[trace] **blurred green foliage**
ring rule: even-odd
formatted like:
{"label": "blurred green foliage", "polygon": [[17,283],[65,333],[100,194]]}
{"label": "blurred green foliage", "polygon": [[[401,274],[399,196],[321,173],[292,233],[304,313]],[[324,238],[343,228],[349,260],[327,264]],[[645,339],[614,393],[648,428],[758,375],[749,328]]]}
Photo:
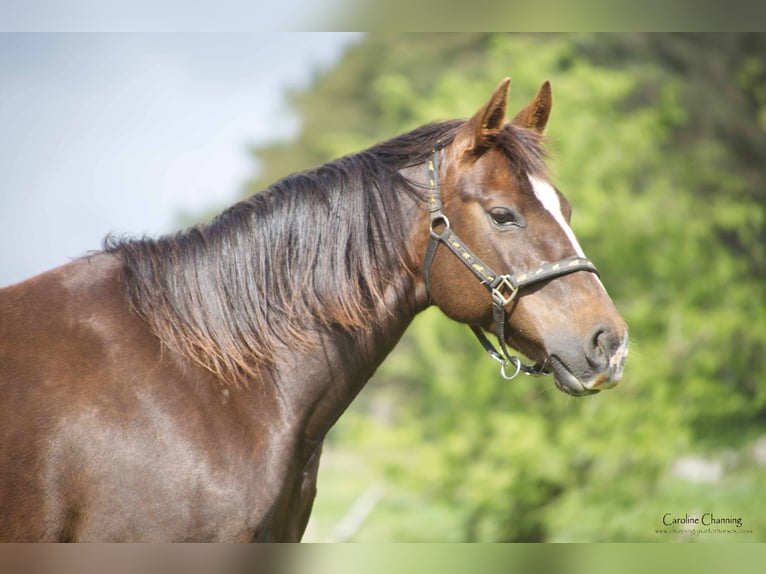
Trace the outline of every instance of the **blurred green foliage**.
{"label": "blurred green foliage", "polygon": [[[548,379],[504,382],[464,326],[449,321],[432,308],[417,318],[400,344],[332,432],[329,447],[361,456],[387,483],[391,501],[407,500],[399,518],[419,528],[389,531],[389,539],[505,541],[580,540],[683,540],[654,533],[664,512],[738,513],[754,532],[749,539],[766,539],[766,504],[762,472],[748,453],[753,440],[766,433],[766,312],[763,305],[766,262],[766,39],[765,35],[581,34],[401,34],[371,35],[351,48],[337,67],[317,77],[309,90],[290,96],[304,127],[296,140],[252,150],[263,171],[249,187],[250,194],[292,171],[314,166],[433,120],[471,116],[503,76],[512,76],[510,115],[523,106],[545,78],[552,81],[555,102],[548,132],[555,183],[574,205],[573,228],[631,329],[631,350],[622,384],[614,390],[581,400],[562,395]],[[716,459],[728,451],[737,455],[718,484],[689,485],[668,472],[675,459],[689,453]],[[316,510],[321,513],[323,478]],[[434,516],[433,521],[418,522],[417,516]]]}

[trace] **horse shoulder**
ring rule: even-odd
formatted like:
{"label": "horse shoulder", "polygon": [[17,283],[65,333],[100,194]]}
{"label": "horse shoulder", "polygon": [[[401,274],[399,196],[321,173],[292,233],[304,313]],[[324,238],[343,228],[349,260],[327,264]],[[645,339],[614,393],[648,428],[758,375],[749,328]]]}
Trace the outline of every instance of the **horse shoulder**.
{"label": "horse shoulder", "polygon": [[166,350],[131,310],[121,286],[119,260],[106,254],[77,261],[0,291],[0,458],[0,539],[42,540],[71,539],[115,540],[247,539],[257,530],[269,530],[270,514],[284,496],[277,474],[289,475],[291,445],[275,443],[267,438],[279,430],[278,405],[269,394],[226,389],[199,368]]}

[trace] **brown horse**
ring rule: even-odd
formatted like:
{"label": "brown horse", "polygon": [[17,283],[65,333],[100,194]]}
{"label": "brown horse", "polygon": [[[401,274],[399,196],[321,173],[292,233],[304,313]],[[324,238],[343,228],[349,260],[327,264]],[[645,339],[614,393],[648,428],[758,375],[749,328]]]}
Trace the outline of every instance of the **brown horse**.
{"label": "brown horse", "polygon": [[[434,304],[451,318],[470,325],[506,375],[551,373],[558,388],[575,396],[614,386],[620,379],[627,350],[627,329],[569,227],[570,206],[546,176],[542,138],[552,101],[548,82],[510,124],[505,122],[508,78],[472,118],[431,124],[313,170],[293,175],[223,212],[212,223],[159,239],[108,241],[104,250],[0,291],[0,539],[7,541],[299,541],[310,515],[322,442],[325,435],[395,345],[417,313]],[[507,348],[519,350],[538,363],[525,367]],[[501,350],[495,350],[483,332],[497,334]]]}

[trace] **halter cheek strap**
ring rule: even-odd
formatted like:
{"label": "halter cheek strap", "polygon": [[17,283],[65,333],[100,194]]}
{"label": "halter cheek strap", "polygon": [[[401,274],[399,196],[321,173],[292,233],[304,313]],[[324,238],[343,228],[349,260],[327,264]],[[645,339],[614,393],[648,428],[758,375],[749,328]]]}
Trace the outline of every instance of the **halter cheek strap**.
{"label": "halter cheek strap", "polygon": [[429,192],[429,208],[430,236],[424,259],[424,275],[427,288],[430,294],[430,271],[438,246],[443,244],[465,265],[490,292],[492,300],[492,311],[495,334],[501,351],[496,350],[481,328],[477,326],[470,327],[489,356],[501,364],[500,373],[505,379],[512,380],[521,372],[530,375],[543,375],[546,371],[542,365],[524,365],[518,357],[511,355],[507,347],[505,333],[506,307],[515,300],[522,288],[579,271],[586,271],[598,274],[597,267],[587,258],[576,256],[566,258],[515,274],[499,274],[494,271],[470,250],[450,227],[450,222],[443,210],[438,174],[440,149],[435,149],[427,163]]}

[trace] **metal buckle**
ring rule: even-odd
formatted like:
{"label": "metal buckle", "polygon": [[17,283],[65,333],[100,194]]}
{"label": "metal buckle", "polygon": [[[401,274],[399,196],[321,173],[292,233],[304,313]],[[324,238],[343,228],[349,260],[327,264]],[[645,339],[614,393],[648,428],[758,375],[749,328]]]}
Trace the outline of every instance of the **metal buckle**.
{"label": "metal buckle", "polygon": [[515,286],[511,280],[511,276],[507,275],[502,275],[498,284],[492,288],[492,296],[494,301],[503,307],[505,307],[515,299],[519,291],[519,286]]}

